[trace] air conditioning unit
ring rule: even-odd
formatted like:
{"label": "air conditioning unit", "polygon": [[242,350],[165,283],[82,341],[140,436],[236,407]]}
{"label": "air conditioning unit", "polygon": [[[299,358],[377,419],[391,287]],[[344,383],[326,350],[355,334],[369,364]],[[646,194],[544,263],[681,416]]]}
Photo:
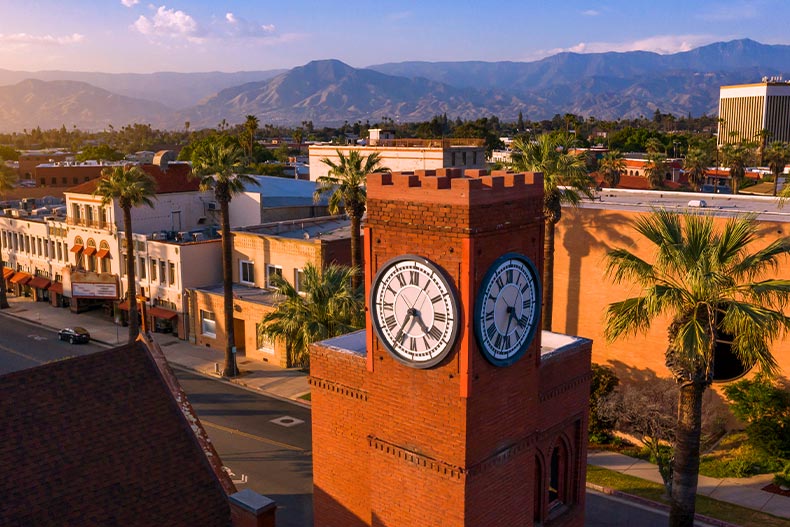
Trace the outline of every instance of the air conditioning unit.
{"label": "air conditioning unit", "polygon": [[203,233],[201,232],[194,232],[196,233],[192,233],[193,242],[194,241],[199,241],[203,239],[204,237]]}
{"label": "air conditioning unit", "polygon": [[217,208],[217,204],[213,202],[208,202],[207,205],[208,210],[216,210]]}

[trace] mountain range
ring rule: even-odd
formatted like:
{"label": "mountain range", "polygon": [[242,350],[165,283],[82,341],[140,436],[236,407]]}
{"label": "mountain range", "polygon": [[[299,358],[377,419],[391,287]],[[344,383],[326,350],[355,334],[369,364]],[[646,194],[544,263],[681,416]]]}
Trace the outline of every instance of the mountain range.
{"label": "mountain range", "polygon": [[193,129],[216,126],[223,119],[232,124],[243,122],[246,115],[257,115],[262,123],[296,124],[309,119],[316,125],[369,120],[375,122],[386,116],[399,121],[428,120],[438,114],[469,119],[495,115],[504,120],[514,120],[521,111],[526,119],[539,120],[564,112],[610,120],[651,115],[656,110],[677,115],[716,114],[720,85],[757,82],[763,77],[790,74],[790,45],[767,45],[746,39],[710,44],[686,52],[664,55],[643,51],[580,54],[563,52],[534,62],[398,62],[355,68],[336,60],[314,61],[294,69],[240,72],[120,74],[55,71],[30,73],[0,70],[0,131],[67,126],[90,130],[139,122],[150,123],[153,127],[179,129],[188,121]]}

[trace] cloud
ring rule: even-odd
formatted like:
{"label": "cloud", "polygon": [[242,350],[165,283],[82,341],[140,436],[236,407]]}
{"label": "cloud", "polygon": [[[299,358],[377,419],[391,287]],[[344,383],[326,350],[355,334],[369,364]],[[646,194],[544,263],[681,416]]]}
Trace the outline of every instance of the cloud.
{"label": "cloud", "polygon": [[195,19],[185,12],[180,10],[170,9],[163,5],[161,5],[152,16],[148,17],[142,15],[133,23],[132,28],[144,35],[151,37],[184,38],[192,42],[199,42],[203,40],[200,29]]}
{"label": "cloud", "polygon": [[125,6],[126,7],[130,8],[139,3],[139,0],[121,0],[121,4]]}
{"label": "cloud", "polygon": [[385,17],[389,20],[394,21],[402,20],[413,17],[413,13],[410,11],[403,11],[390,13]]}
{"label": "cloud", "polygon": [[591,9],[580,12],[583,15],[592,17],[597,16],[601,14],[600,11],[594,10],[595,9]]}
{"label": "cloud", "polygon": [[662,54],[669,54],[686,51],[716,41],[717,37],[710,35],[695,35],[659,35],[633,41],[625,42],[581,42],[571,47],[537,51],[534,55],[538,57],[544,57],[563,52],[588,53],[646,51]]}
{"label": "cloud", "polygon": [[12,45],[33,45],[52,46],[76,44],[81,42],[85,39],[84,35],[76,33],[69,35],[62,36],[44,35],[33,35],[25,33],[17,33],[13,34],[0,34],[0,42]]}
{"label": "cloud", "polygon": [[225,14],[226,28],[228,36],[239,38],[266,38],[272,36],[276,29],[273,24],[262,24],[254,22],[238,17],[231,12]]}

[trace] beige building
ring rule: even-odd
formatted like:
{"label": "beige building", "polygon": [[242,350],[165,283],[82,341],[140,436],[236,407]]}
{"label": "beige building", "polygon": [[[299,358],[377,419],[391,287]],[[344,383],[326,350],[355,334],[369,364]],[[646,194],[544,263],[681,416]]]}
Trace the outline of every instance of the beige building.
{"label": "beige building", "polygon": [[[280,300],[272,290],[270,280],[273,274],[280,275],[300,291],[304,267],[309,263],[318,266],[336,263],[349,265],[350,261],[349,221],[337,216],[284,222],[277,222],[233,231],[234,342],[238,354],[284,367],[288,366],[284,343],[265,340],[258,337],[257,330],[264,315],[274,309]],[[188,292],[192,305],[191,334],[196,344],[223,350],[225,346],[225,336],[223,310],[223,286],[215,281],[213,286],[198,288]]]}
{"label": "beige building", "polygon": [[486,168],[484,140],[480,139],[386,139],[378,138],[369,145],[309,145],[309,156],[310,178],[313,181],[328,174],[330,167],[321,161],[326,158],[336,163],[339,161],[338,151],[347,156],[353,151],[358,151],[363,157],[378,152],[383,166],[394,172],[398,172],[444,168],[481,169]]}
{"label": "beige building", "polygon": [[[718,145],[743,141],[751,141],[760,144],[764,141],[790,141],[790,83],[776,79],[763,79],[761,83],[726,86],[720,87]],[[766,138],[761,137],[764,130],[767,134]]]}

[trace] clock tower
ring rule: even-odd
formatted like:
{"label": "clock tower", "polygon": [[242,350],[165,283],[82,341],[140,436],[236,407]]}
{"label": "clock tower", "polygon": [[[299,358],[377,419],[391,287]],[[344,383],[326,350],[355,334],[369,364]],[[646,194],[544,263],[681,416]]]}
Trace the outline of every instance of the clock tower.
{"label": "clock tower", "polygon": [[367,175],[368,213],[364,234],[367,325],[364,331],[315,344],[311,354],[315,526],[518,526],[552,522],[581,526],[583,522],[591,341],[538,331],[543,240],[542,174],[445,169],[410,173],[380,173]]}

